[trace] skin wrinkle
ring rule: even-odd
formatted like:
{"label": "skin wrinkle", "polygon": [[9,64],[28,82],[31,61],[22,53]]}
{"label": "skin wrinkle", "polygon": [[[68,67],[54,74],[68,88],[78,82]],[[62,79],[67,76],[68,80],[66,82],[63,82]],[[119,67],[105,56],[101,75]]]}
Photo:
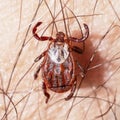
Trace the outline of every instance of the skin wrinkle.
{"label": "skin wrinkle", "polygon": [[[18,1],[9,0],[5,2],[1,0],[0,11],[0,27],[1,25],[0,33],[1,37],[0,42],[0,49],[1,47],[0,56],[0,94],[0,120],[3,116],[5,111],[10,100],[6,96],[9,96],[9,98],[14,95],[11,103],[8,109],[8,116],[3,119],[10,120],[14,119],[23,120],[61,120],[59,119],[68,120],[95,120],[97,116],[106,113],[106,115],[97,119],[108,120],[120,119],[119,110],[120,112],[120,86],[119,61],[120,61],[119,57],[120,35],[120,26],[119,28],[120,23],[119,18],[120,12],[119,3],[120,5],[120,0],[118,2],[111,0],[112,1],[103,0],[105,1],[90,0],[86,1],[82,0],[74,0],[68,1],[67,7],[73,11],[76,16],[83,15],[87,15],[82,17],[78,17],[82,29],[83,27],[83,23],[87,24],[90,30],[90,34],[89,38],[85,41],[85,51],[82,55],[77,53],[73,53],[74,60],[79,62],[81,66],[85,69],[90,60],[90,56],[94,56],[91,63],[80,88],[77,87],[78,93],[73,106],[71,107],[74,98],[68,101],[63,100],[70,92],[58,94],[51,91],[49,91],[51,96],[50,101],[46,105],[45,98],[42,88],[42,76],[40,71],[38,79],[34,81],[34,73],[39,65],[41,64],[42,60],[41,60],[34,65],[30,71],[28,71],[37,56],[41,53],[47,49],[48,41],[40,42],[35,39],[32,34],[32,29],[38,20],[44,23],[38,28],[39,36],[45,29],[57,14],[61,7],[60,3],[52,1],[46,0],[53,14],[53,18],[51,17],[47,7],[45,3],[41,4],[37,15],[33,21],[31,21],[37,8],[39,1],[30,0]],[[70,17],[75,19],[69,19],[68,25],[69,23],[70,34],[68,30],[68,32],[71,36],[79,38],[81,36],[79,27],[74,16],[67,8],[64,14]],[[21,54],[14,72],[10,85],[7,92],[6,91],[10,75],[18,53],[22,45],[27,30],[30,24],[32,25],[26,39],[24,48]],[[58,20],[62,20],[62,11],[55,20],[59,32],[59,30],[65,33],[64,27],[64,23]],[[56,27],[52,26],[46,30],[44,34],[46,36],[53,34],[52,37],[55,38],[56,33],[57,29],[52,32],[52,29]],[[73,45],[80,46],[82,49],[82,44],[74,43]],[[80,69],[76,67],[77,74],[80,74]],[[81,79],[80,75],[78,77],[78,83]],[[111,111],[106,112],[110,106]],[[105,33],[107,34],[104,39],[102,39]],[[18,82],[20,82],[16,89],[15,88]],[[96,48],[100,41],[101,42],[97,49]],[[99,14],[94,16],[91,14]],[[27,71],[29,72],[23,77]],[[18,33],[18,39],[16,39]],[[56,8],[53,7],[57,5]],[[13,90],[15,92],[13,95]],[[7,94],[5,97],[4,94]],[[55,14],[53,11],[55,10]]]}

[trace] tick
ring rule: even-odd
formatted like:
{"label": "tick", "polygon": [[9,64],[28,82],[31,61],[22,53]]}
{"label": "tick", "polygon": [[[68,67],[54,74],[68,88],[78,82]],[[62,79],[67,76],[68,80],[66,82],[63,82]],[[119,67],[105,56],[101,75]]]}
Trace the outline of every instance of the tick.
{"label": "tick", "polygon": [[37,27],[39,27],[42,23],[43,22],[38,22],[34,27],[32,31],[35,38],[40,41],[44,41],[49,40],[50,42],[46,50],[35,59],[34,62],[38,62],[41,58],[44,58],[42,63],[38,67],[34,75],[34,79],[37,79],[39,71],[42,70],[42,74],[43,82],[42,88],[45,96],[46,96],[46,103],[47,103],[50,97],[50,95],[47,90],[49,89],[57,93],[62,93],[67,91],[70,90],[70,91],[69,95],[64,99],[67,100],[68,100],[72,98],[76,89],[77,80],[76,69],[75,64],[76,64],[73,57],[72,52],[73,51],[77,52],[78,54],[82,54],[83,52],[84,51],[80,48],[71,44],[71,42],[75,42],[79,43],[84,41],[88,38],[89,34],[89,29],[87,25],[85,24],[83,24],[85,29],[85,33],[84,34],[81,38],[69,37],[65,39],[65,35],[63,32],[59,32],[56,34],[56,38],[51,37],[47,36],[39,36],[37,33]]}

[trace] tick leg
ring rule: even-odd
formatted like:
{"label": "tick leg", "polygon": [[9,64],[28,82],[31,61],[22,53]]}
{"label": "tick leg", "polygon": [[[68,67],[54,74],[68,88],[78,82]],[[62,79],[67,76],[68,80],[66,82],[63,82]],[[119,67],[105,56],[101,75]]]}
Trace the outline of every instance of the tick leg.
{"label": "tick leg", "polygon": [[34,74],[34,80],[37,79],[38,75],[39,72],[41,68],[44,64],[44,62],[42,62],[38,67],[35,73]]}
{"label": "tick leg", "polygon": [[76,83],[77,85],[76,78],[75,76],[75,81],[73,85],[72,86],[70,94],[65,98],[66,101],[72,98],[76,89]]}
{"label": "tick leg", "polygon": [[89,29],[87,25],[85,24],[84,23],[84,27],[86,31],[84,35],[83,34],[82,38],[69,37],[69,41],[70,40],[74,42],[82,42],[86,40],[88,38],[89,34]]}
{"label": "tick leg", "polygon": [[46,103],[47,103],[50,97],[50,95],[47,91],[47,89],[45,83],[43,82],[42,88],[45,96],[48,97],[46,99]]}
{"label": "tick leg", "polygon": [[37,33],[37,27],[41,25],[42,23],[43,22],[38,22],[34,27],[32,31],[33,34],[36,39],[41,41],[52,40],[54,39],[52,37],[44,36],[39,36]]}
{"label": "tick leg", "polygon": [[80,48],[76,46],[73,46],[72,49],[73,51],[78,53],[81,54],[83,53],[83,49]]}
{"label": "tick leg", "polygon": [[77,64],[80,70],[81,70],[80,74],[82,78],[85,76],[85,71],[78,61],[77,60]]}
{"label": "tick leg", "polygon": [[42,66],[39,66],[36,71],[34,75],[34,80],[37,79],[39,71],[40,71],[41,67]]}
{"label": "tick leg", "polygon": [[45,51],[37,57],[34,61],[34,62],[38,62],[41,58],[45,56],[47,52],[47,50]]}
{"label": "tick leg", "polygon": [[[38,76],[38,74],[41,68],[44,64],[44,60],[38,67],[34,75],[34,78],[35,80]],[[45,56],[47,51],[45,51],[35,59],[34,62],[38,62],[41,58]]]}

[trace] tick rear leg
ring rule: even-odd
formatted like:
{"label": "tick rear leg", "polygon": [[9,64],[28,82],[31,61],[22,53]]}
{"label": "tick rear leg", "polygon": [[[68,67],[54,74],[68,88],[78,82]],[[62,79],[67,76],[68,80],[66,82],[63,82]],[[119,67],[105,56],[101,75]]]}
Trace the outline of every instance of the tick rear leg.
{"label": "tick rear leg", "polygon": [[70,94],[65,98],[66,101],[72,98],[76,89],[77,81],[76,82],[76,78],[75,76],[75,80],[73,85],[72,86]]}
{"label": "tick rear leg", "polygon": [[80,74],[82,78],[85,76],[85,71],[78,61],[77,60],[77,64],[80,70],[81,70]]}
{"label": "tick rear leg", "polygon": [[47,103],[50,97],[50,95],[47,91],[47,89],[45,84],[44,81],[42,87],[45,97],[46,95],[46,103]]}

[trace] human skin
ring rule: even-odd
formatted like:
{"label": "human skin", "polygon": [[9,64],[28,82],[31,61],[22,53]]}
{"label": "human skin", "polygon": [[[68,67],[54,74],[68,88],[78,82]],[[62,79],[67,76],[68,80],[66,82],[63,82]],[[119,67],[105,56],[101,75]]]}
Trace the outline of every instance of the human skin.
{"label": "human skin", "polygon": [[[32,20],[33,17],[39,4],[39,1],[30,0],[18,1],[9,0],[5,2],[1,0],[0,23],[1,28],[0,31],[1,35],[0,44],[1,51],[0,52],[0,91],[0,119],[12,120],[14,117],[14,120],[61,120],[93,120],[97,119],[108,120],[120,119],[120,87],[119,60],[119,52],[120,40],[119,36],[120,30],[119,26],[120,22],[119,16],[120,12],[120,8],[119,7],[120,1],[116,2],[112,0],[110,1],[105,0],[103,1],[98,1],[95,8],[96,1],[86,0],[88,1],[80,0],[74,0],[68,1],[67,5],[75,14],[75,16],[84,15],[83,17],[78,17],[83,29],[83,23],[87,24],[89,28],[90,34],[88,38],[85,42],[85,52],[82,54],[73,53],[75,60],[80,62],[80,63],[84,70],[90,64],[89,69],[88,67],[84,78],[81,86],[76,89],[77,95],[75,94],[73,98],[68,101],[65,101],[64,98],[68,95],[70,91],[63,93],[55,93],[48,90],[51,96],[51,97],[47,104],[45,102],[45,97],[43,93],[42,86],[42,82],[41,71],[36,81],[33,77],[37,67],[41,62],[42,60],[34,64],[34,59],[42,53],[47,47],[48,41],[43,42],[39,42],[33,37],[32,33],[32,29],[38,21],[42,21],[43,23],[39,28],[39,36],[45,28],[49,23],[53,21],[49,11],[46,5],[49,5],[53,13],[54,9],[54,6],[58,6],[55,8],[56,14],[60,9],[60,3],[53,1],[47,1],[47,4],[44,3],[40,5],[39,9],[35,18]],[[81,37],[79,29],[78,24],[76,24],[76,19],[70,19],[69,23],[72,36],[77,37]],[[60,19],[62,23],[56,22],[58,27],[59,31],[64,31],[63,16],[62,12],[56,20],[56,21]],[[51,35],[52,27],[46,30],[45,35]],[[68,15],[74,17],[72,13],[67,9]],[[79,74],[78,79],[79,83],[82,79]],[[76,68],[77,74],[80,73],[79,68]],[[73,43],[76,45],[80,44],[80,48],[83,43]],[[55,37],[56,32],[53,30],[53,37]],[[67,2],[62,0],[62,4]],[[103,114],[105,116],[99,116]],[[107,30],[108,32],[106,36]]]}

